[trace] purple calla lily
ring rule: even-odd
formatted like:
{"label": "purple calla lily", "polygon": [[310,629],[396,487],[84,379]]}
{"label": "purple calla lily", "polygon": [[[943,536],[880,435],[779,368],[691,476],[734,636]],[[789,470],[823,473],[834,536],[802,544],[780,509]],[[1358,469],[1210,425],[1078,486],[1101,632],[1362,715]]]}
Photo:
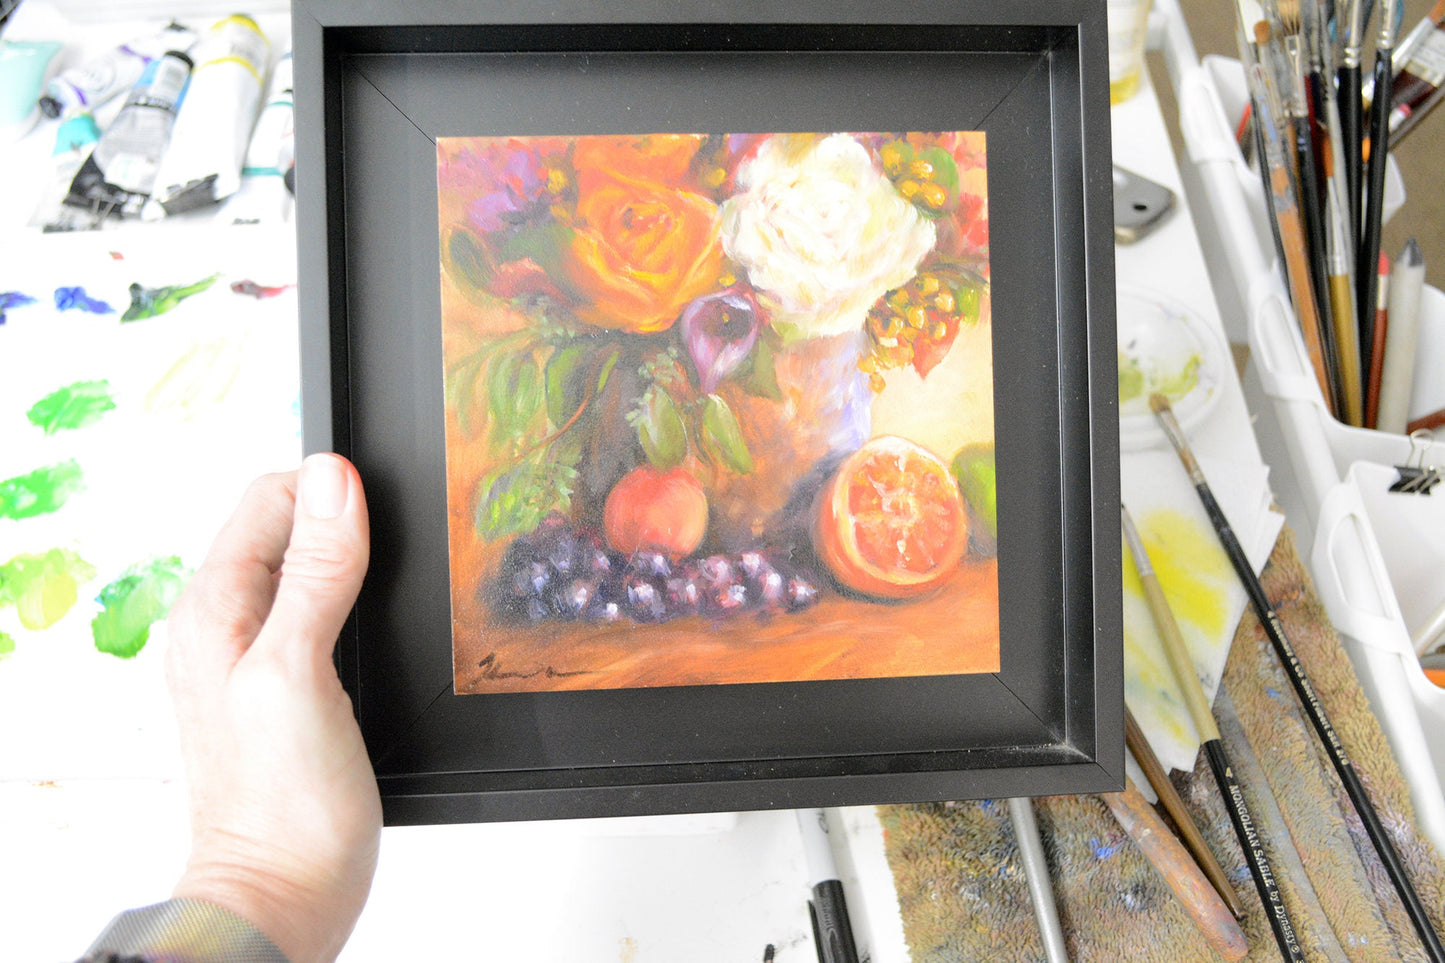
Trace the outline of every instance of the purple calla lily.
{"label": "purple calla lily", "polygon": [[760,322],[758,306],[751,291],[741,287],[734,287],[693,300],[683,311],[679,323],[684,343],[697,373],[701,390],[705,394],[711,394],[723,379],[746,358],[756,342]]}

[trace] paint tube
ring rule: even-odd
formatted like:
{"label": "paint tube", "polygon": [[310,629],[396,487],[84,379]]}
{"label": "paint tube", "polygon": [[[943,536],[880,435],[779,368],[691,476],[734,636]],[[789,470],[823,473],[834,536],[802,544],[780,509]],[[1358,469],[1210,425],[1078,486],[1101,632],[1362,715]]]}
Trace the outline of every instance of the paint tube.
{"label": "paint tube", "polygon": [[159,32],[132,40],[97,57],[61,72],[47,84],[38,104],[39,108],[47,117],[57,118],[65,113],[82,110],[91,111],[131,88],[138,82],[146,67],[169,50],[187,51],[197,37],[195,31],[173,22]]}
{"label": "paint tube", "polygon": [[1438,99],[1437,95],[1445,81],[1445,24],[1425,20],[1420,27],[1431,27],[1422,31],[1402,64],[1397,59],[1392,91],[1392,109],[1389,120],[1392,135],[1402,136],[1420,121]]}
{"label": "paint tube", "polygon": [[168,144],[179,106],[183,100],[192,68],[191,58],[183,52],[170,51],[149,64],[127,98],[121,110],[74,178],[64,203],[73,207],[89,209],[101,220],[111,214],[129,218],[139,213],[152,188],[160,162]]}
{"label": "paint tube", "polygon": [[30,226],[50,231],[72,230],[85,225],[78,223],[73,210],[65,208],[64,201],[76,174],[92,152],[100,137],[100,131],[92,115],[88,113],[79,113],[69,117],[60,124],[52,157],[52,173],[50,182],[43,190],[41,199],[30,222]]}
{"label": "paint tube", "polygon": [[150,201],[143,215],[150,220],[207,207],[233,194],[239,188],[243,160],[260,105],[270,43],[252,18],[237,14],[215,23],[192,48],[197,66],[161,166]]}
{"label": "paint tube", "polygon": [[258,119],[248,147],[242,173],[241,189],[227,206],[226,215],[233,224],[272,223],[289,219],[295,201],[285,179],[294,162],[294,132],[292,56],[288,51],[278,62],[272,73],[266,104]]}
{"label": "paint tube", "polygon": [[59,42],[41,41],[18,41],[0,40],[0,141],[12,141],[24,136],[39,119],[36,101],[50,63],[62,46]]}

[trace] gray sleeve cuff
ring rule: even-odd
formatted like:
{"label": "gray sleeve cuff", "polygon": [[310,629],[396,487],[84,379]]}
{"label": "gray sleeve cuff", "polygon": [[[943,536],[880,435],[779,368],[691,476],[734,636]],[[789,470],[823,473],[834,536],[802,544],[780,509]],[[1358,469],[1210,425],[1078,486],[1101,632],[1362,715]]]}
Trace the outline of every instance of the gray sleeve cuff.
{"label": "gray sleeve cuff", "polygon": [[122,957],[138,957],[159,963],[290,963],[271,941],[251,924],[237,915],[204,901],[189,899],[173,899],[162,903],[121,913],[108,926],[87,952],[86,960],[104,960],[110,954]]}

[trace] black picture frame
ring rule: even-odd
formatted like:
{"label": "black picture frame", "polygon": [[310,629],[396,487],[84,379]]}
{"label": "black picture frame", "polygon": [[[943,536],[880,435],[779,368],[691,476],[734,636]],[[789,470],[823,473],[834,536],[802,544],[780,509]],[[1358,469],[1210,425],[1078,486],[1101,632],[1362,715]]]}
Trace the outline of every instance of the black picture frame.
{"label": "black picture frame", "polygon": [[[306,451],[335,450],[354,460],[367,486],[373,541],[371,571],[336,654],[379,780],[388,825],[868,804],[1119,790],[1124,780],[1117,397],[1105,0],[962,0],[734,2],[503,0],[471,4],[293,0],[303,436]],[[487,133],[608,133],[690,130],[986,130],[988,138],[998,491],[1001,672],[979,675],[471,696],[453,695],[443,416],[435,137]]]}

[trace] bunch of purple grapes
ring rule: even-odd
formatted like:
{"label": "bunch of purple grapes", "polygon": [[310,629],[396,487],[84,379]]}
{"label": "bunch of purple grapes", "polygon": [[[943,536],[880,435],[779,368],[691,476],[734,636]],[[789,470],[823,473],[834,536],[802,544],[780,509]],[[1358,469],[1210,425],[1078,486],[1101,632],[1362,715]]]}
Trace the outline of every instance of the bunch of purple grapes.
{"label": "bunch of purple grapes", "polygon": [[784,550],[756,549],[675,561],[663,553],[641,550],[629,557],[609,549],[598,531],[573,524],[564,515],[550,514],[534,532],[517,538],[508,548],[490,597],[503,615],[530,622],[557,620],[605,623],[627,619],[638,623],[656,623],[687,616],[723,618],[741,615],[793,612],[808,608],[819,599],[818,579],[806,567],[793,564]]}

